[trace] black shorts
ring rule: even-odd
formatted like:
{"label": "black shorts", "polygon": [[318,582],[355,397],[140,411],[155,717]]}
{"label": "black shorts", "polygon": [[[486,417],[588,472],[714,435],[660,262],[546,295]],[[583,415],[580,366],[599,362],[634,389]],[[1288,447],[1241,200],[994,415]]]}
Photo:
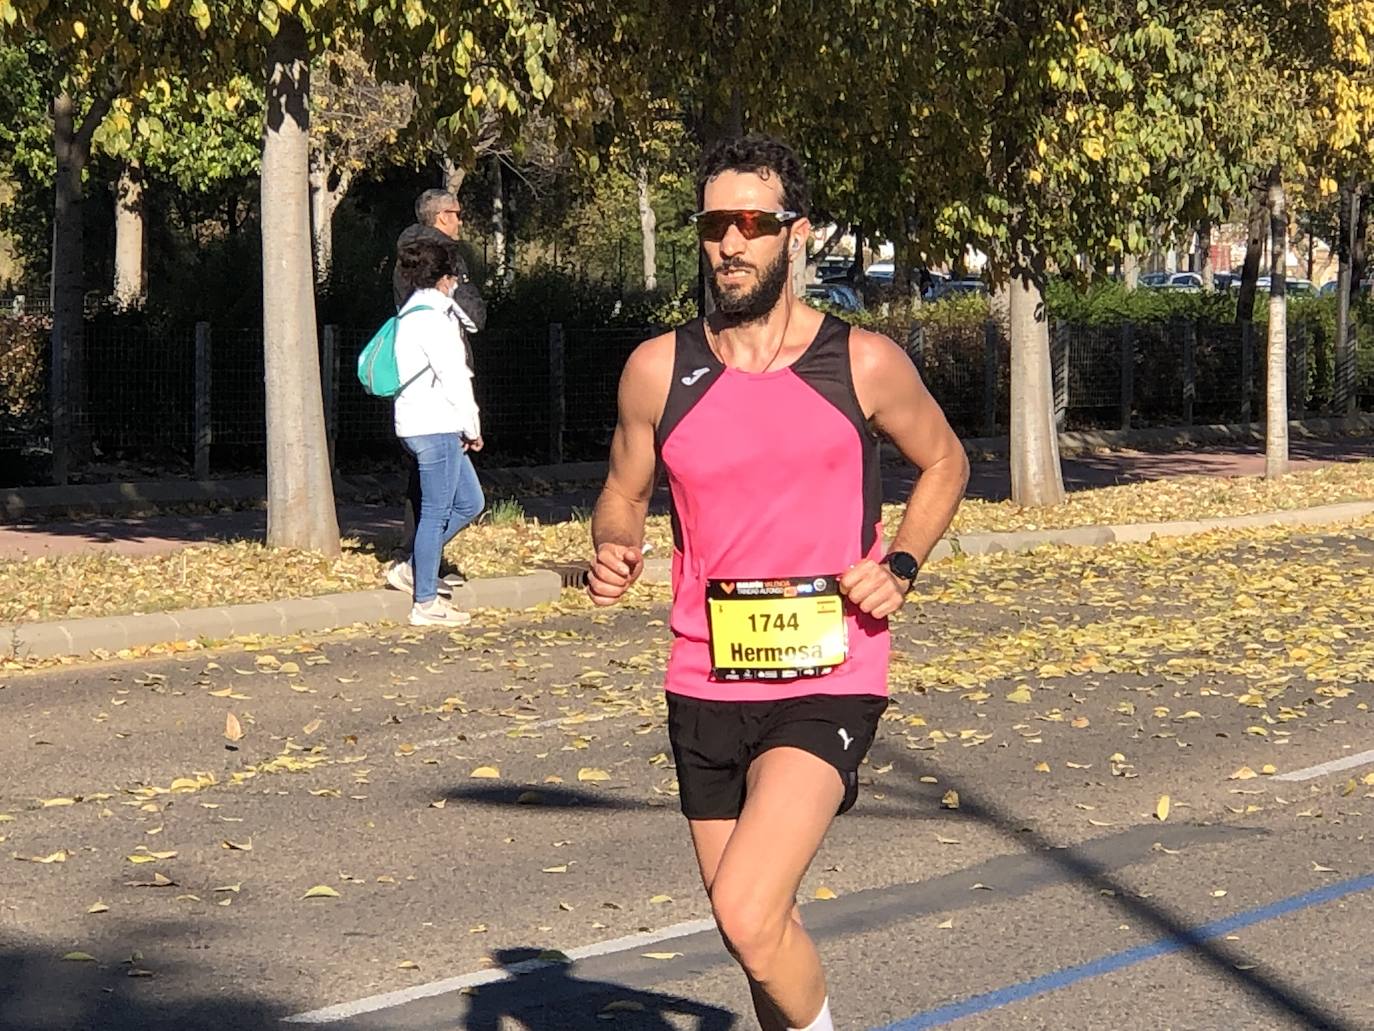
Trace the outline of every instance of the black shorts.
{"label": "black shorts", "polygon": [[871,746],[889,699],[873,695],[812,695],[767,702],[727,702],[696,699],[671,693],[667,694],[669,734],[675,760],[682,812],[690,820],[734,819],[740,815],[745,800],[747,770],[754,759],[771,748],[782,746],[799,748],[833,765],[843,780],[844,797],[838,813],[846,812],[857,801],[858,768]]}

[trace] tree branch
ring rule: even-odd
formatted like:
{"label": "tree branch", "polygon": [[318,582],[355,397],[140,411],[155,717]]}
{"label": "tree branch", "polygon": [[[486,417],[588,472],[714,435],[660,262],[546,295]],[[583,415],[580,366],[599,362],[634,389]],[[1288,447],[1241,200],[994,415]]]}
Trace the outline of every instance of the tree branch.
{"label": "tree branch", "polygon": [[94,133],[108,112],[114,100],[119,94],[123,73],[122,69],[115,69],[95,96],[75,135],[75,141],[83,154],[89,154],[92,139]]}

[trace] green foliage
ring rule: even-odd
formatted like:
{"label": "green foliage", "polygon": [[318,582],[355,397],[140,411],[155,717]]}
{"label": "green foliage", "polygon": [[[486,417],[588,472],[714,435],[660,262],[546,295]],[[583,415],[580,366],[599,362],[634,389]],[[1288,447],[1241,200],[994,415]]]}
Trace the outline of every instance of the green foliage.
{"label": "green foliage", "polygon": [[496,285],[487,295],[488,326],[492,328],[541,327],[554,323],[578,327],[673,325],[696,316],[690,284],[683,284],[676,296],[669,291],[620,291],[612,284],[546,265],[541,265],[515,278],[513,286]]}
{"label": "green foliage", "polygon": [[1083,288],[1061,279],[1051,280],[1046,289],[1046,301],[1051,317],[1078,325],[1117,325],[1127,322],[1150,323],[1181,319],[1220,322],[1234,321],[1236,302],[1235,294],[1216,292],[1191,292],[1140,288],[1130,291],[1120,282],[1109,280],[1095,282]]}
{"label": "green foliage", "polygon": [[259,174],[263,96],[262,87],[239,75],[223,86],[194,87],[184,78],[161,78],[134,97],[118,97],[92,139],[97,150],[113,158],[140,163],[148,174],[169,182],[185,193],[205,194],[224,181],[240,181]]}

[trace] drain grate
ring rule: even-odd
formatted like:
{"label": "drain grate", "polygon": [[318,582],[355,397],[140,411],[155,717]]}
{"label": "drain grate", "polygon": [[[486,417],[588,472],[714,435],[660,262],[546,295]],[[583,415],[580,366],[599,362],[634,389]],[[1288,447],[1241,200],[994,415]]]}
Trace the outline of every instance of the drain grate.
{"label": "drain grate", "polygon": [[590,568],[589,563],[557,563],[544,566],[543,568],[557,573],[560,577],[563,587],[568,588],[580,588],[585,586],[586,578]]}

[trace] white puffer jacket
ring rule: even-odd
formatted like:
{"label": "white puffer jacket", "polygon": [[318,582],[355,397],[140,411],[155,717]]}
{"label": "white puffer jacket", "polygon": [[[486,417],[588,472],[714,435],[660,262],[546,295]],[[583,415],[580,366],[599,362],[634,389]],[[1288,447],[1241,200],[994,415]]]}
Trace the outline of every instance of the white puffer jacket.
{"label": "white puffer jacket", "polygon": [[434,310],[413,312],[400,319],[397,329],[395,351],[400,382],[404,384],[418,375],[394,400],[394,423],[397,436],[406,437],[456,432],[469,441],[481,436],[480,416],[474,393],[461,314],[450,298],[436,289],[427,288],[415,291],[402,307],[402,314],[416,307],[428,307]]}

